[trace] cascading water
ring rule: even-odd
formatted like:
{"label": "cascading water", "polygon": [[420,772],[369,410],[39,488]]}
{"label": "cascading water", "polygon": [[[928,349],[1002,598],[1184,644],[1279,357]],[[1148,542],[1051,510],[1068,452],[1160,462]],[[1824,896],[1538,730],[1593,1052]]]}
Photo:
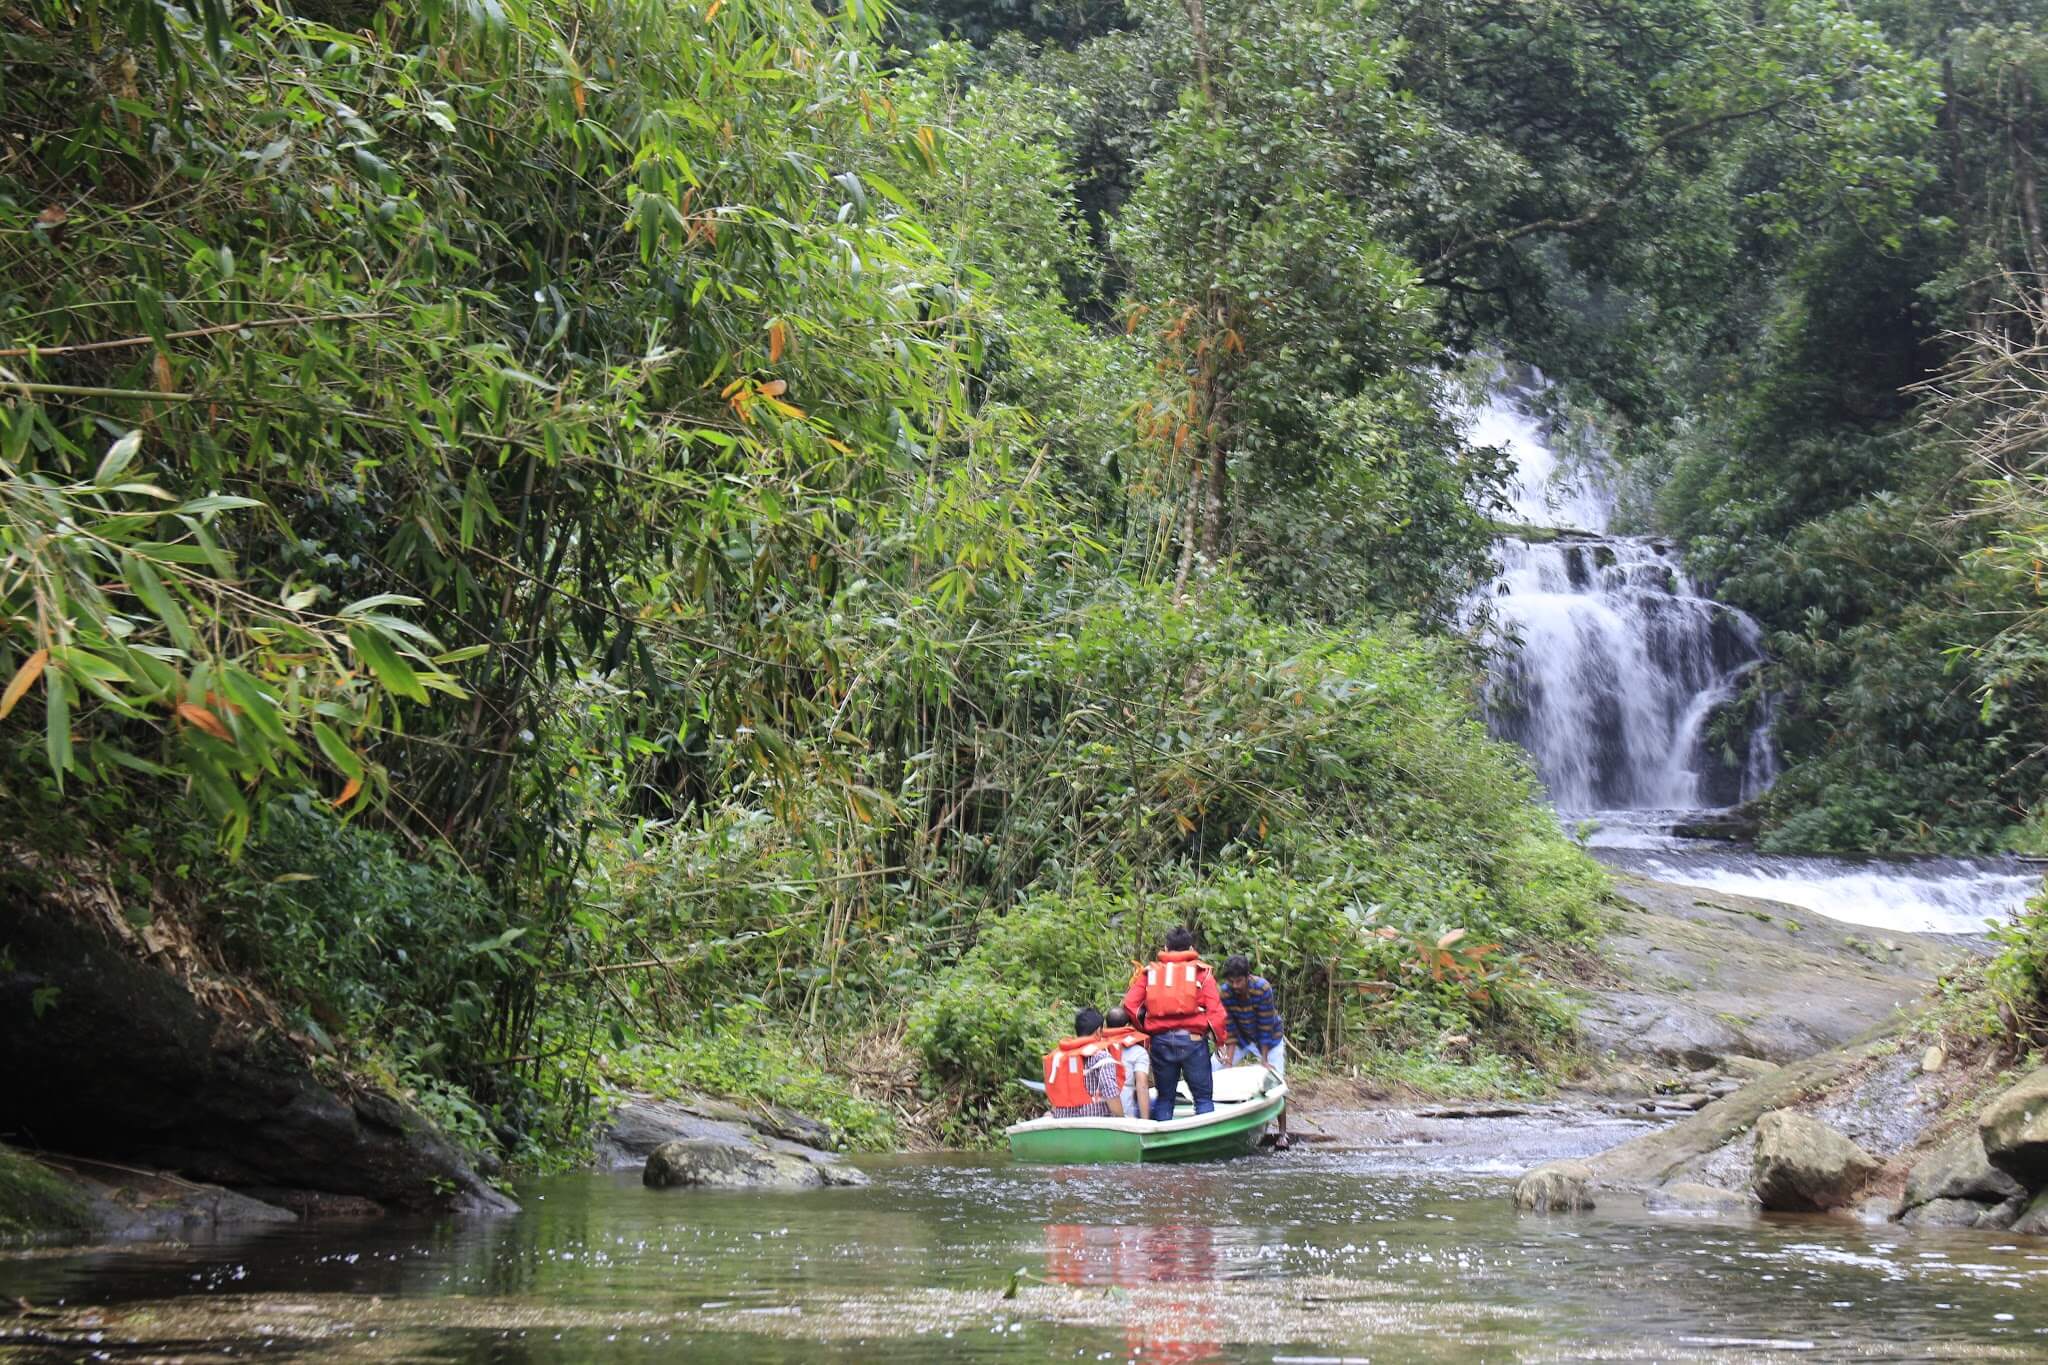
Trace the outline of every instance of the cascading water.
{"label": "cascading water", "polygon": [[1524,385],[1495,384],[1471,410],[1466,426],[1469,439],[1509,451],[1518,475],[1510,493],[1514,516],[1524,526],[1554,531],[1553,537],[1507,538],[1499,547],[1501,573],[1492,588],[1493,625],[1508,645],[1487,692],[1493,731],[1526,747],[1554,803],[1567,816],[1605,812],[1695,812],[1732,805],[1760,792],[1772,776],[1767,732],[1749,736],[1732,757],[1709,738],[1709,723],[1763,656],[1760,630],[1750,617],[1706,596],[1687,576],[1675,548],[1660,540],[1606,535],[1613,500],[1598,464],[1561,462],[1535,408],[1542,377],[1532,372]]}
{"label": "cascading water", "polygon": [[1663,880],[1796,904],[1850,922],[1893,930],[1976,933],[2020,904],[2040,883],[2040,869],[2013,859],[1862,859],[1777,857],[1734,843],[1679,837],[1673,829],[1761,794],[1777,774],[1767,715],[1740,742],[1715,742],[1710,724],[1764,657],[1760,629],[1751,617],[1710,597],[1687,575],[1676,547],[1661,539],[1607,534],[1614,501],[1608,472],[1599,459],[1563,460],[1541,411],[1544,380],[1532,369],[1500,377],[1460,414],[1469,441],[1506,450],[1515,464],[1510,516],[1535,534],[1504,539],[1497,548],[1501,569],[1487,596],[1491,629],[1505,645],[1487,688],[1488,726],[1526,749],[1560,814],[1576,826],[1590,826],[1589,851],[1611,864]]}

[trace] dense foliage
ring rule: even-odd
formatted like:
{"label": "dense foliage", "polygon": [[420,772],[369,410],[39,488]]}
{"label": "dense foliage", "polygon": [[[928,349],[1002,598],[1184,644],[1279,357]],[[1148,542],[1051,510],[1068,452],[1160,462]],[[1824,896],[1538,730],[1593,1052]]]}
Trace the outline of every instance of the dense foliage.
{"label": "dense foliage", "polygon": [[[1067,150],[1086,100],[947,46],[886,67],[877,13],[776,3],[174,9],[41,0],[6,28],[0,656],[11,828],[121,866],[138,917],[172,906],[283,1003],[310,1052],[404,1088],[462,1138],[542,1159],[607,1083],[690,1084],[813,1109],[861,1144],[888,1140],[885,1113],[818,1075],[897,1045],[906,1003],[940,1004],[1003,942],[1005,911],[1081,906],[1106,977],[1046,976],[1033,1000],[1112,990],[1164,906],[1202,921],[1215,948],[1254,947],[1332,1055],[1491,1026],[1502,1048],[1553,1046],[1561,1018],[1507,948],[1466,991],[1396,982],[1401,1028],[1359,1009],[1389,932],[1470,935],[1526,952],[1585,934],[1599,883],[1539,814],[1519,765],[1474,728],[1461,655],[1385,624],[1336,632],[1276,622],[1397,607],[1441,621],[1478,571],[1496,465],[1432,414],[1429,302],[1354,195],[1365,142],[1406,134],[1377,33],[1332,10],[1250,7],[1217,24],[1239,40],[1278,24],[1303,40],[1204,77],[1201,34],[1184,11],[1151,15],[1167,100],[1114,232],[1117,296]],[[1016,1007],[985,1066],[917,1026],[928,1084],[966,1087],[971,1110],[1057,1028],[1056,1010]],[[1290,127],[1297,179],[1240,184]],[[1222,255],[1181,256],[1188,219],[1213,219]],[[1228,474],[1260,504],[1236,517]]]}
{"label": "dense foliage", "polygon": [[[539,1160],[572,1144],[605,1085],[697,1086],[820,1112],[850,1144],[888,1142],[892,1114],[941,1095],[954,1133],[1010,1113],[1016,1077],[1078,999],[1105,1000],[1170,919],[1196,923],[1211,953],[1247,949],[1276,981],[1302,1051],[1456,1088],[1517,1084],[1569,1048],[1569,1018],[1546,979],[1592,931],[1600,883],[1471,714],[1471,657],[1443,634],[1481,576],[1503,468],[1442,416],[1440,362],[1482,337],[1547,365],[1628,424],[1626,450],[1664,517],[1781,633],[1773,688],[1790,750],[1781,837],[1819,843],[1983,842],[2028,808],[2032,616],[1958,634],[1926,591],[2010,593],[2028,581],[2021,521],[1951,523],[1957,462],[1898,386],[1931,373],[1975,260],[2024,261],[2040,234],[2002,218],[2032,159],[1939,101],[1942,80],[2010,112],[2027,44],[1833,3],[1236,0],[820,11],[803,0],[207,3],[21,0],[0,28],[0,753],[9,828],[102,855],[271,991],[324,1062],[383,1074],[469,1141]],[[1819,568],[1881,541],[1867,576]],[[1991,402],[1966,370],[1943,403]]]}

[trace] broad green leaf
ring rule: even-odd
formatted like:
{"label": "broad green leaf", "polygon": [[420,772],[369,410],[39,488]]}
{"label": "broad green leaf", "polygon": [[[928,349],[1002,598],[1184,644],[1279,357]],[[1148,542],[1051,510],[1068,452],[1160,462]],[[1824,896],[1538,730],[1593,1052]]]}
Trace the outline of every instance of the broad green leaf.
{"label": "broad green leaf", "polygon": [[356,655],[385,688],[397,695],[422,703],[428,700],[427,692],[414,669],[383,636],[370,626],[360,625],[349,627],[348,637]]}
{"label": "broad green leaf", "polygon": [[318,746],[331,764],[347,778],[359,781],[364,775],[364,767],[361,759],[338,733],[322,721],[314,721],[312,728]]}

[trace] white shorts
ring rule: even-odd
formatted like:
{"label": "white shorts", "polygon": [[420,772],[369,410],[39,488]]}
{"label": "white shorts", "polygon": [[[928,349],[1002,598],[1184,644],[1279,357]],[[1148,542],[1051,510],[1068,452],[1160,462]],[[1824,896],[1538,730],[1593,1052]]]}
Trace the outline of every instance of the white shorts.
{"label": "white shorts", "polygon": [[[1238,1042],[1235,1046],[1231,1064],[1238,1065],[1261,1062],[1261,1057],[1258,1048]],[[1272,1047],[1269,1063],[1275,1075],[1284,1081],[1285,1075],[1285,1045],[1284,1039]]]}

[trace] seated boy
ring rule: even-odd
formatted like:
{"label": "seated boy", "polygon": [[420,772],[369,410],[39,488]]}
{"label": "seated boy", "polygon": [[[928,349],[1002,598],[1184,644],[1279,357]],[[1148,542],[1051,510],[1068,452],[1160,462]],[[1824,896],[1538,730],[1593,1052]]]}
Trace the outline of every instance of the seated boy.
{"label": "seated boy", "polygon": [[1116,1040],[1125,1073],[1125,1082],[1121,1097],[1125,1116],[1148,1117],[1152,1109],[1151,1089],[1152,1085],[1150,1057],[1147,1035],[1133,1027],[1128,1013],[1121,1005],[1108,1010],[1105,1020],[1105,1035]]}

